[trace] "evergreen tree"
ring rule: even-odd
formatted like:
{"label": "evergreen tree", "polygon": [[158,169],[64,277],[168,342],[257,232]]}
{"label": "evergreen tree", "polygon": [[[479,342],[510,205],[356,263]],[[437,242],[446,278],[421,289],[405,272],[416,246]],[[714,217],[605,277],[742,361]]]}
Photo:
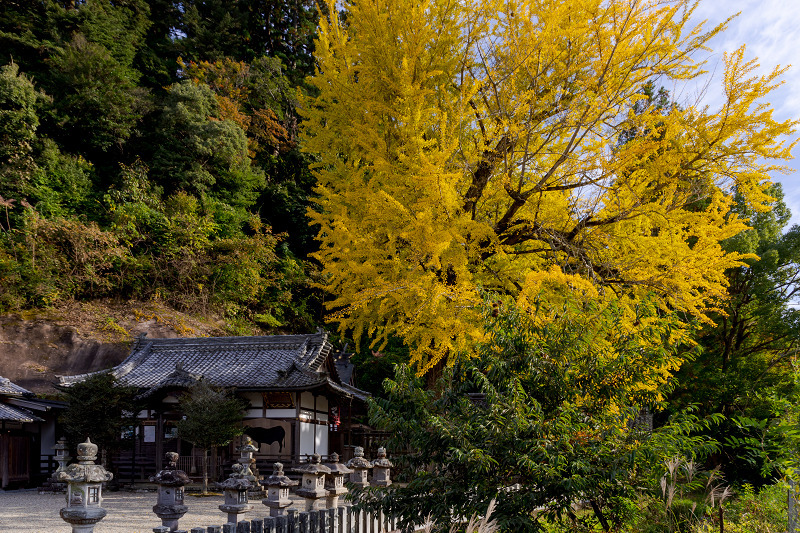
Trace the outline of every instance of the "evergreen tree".
{"label": "evergreen tree", "polygon": [[795,455],[797,447],[792,406],[800,394],[794,366],[800,341],[800,313],[792,304],[797,294],[800,271],[800,227],[795,226],[783,233],[790,216],[784,203],[781,187],[775,184],[769,193],[775,198],[771,211],[759,212],[749,208],[739,196],[735,211],[748,219],[752,228],[725,242],[725,248],[754,256],[741,266],[726,270],[728,297],[722,303],[720,311],[712,315],[714,323],[704,325],[697,336],[701,350],[697,357],[683,364],[671,402],[674,410],[696,403],[702,415],[723,414],[720,425],[711,428],[704,434],[722,443],[721,453],[713,458],[730,481],[760,485],[783,473]]}
{"label": "evergreen tree", "polygon": [[208,476],[207,463],[208,451],[228,444],[236,437],[242,434],[244,430],[242,423],[245,404],[231,395],[229,391],[213,387],[206,381],[201,379],[182,397],[179,404],[183,417],[177,424],[179,436],[203,450],[203,494],[207,494],[208,486]]}
{"label": "evergreen tree", "polygon": [[99,373],[83,381],[61,389],[62,398],[67,402],[67,407],[59,418],[68,440],[71,449],[89,438],[104,452],[110,454],[121,446],[132,444],[133,430],[139,407],[135,400],[136,388],[122,385],[111,373]]}

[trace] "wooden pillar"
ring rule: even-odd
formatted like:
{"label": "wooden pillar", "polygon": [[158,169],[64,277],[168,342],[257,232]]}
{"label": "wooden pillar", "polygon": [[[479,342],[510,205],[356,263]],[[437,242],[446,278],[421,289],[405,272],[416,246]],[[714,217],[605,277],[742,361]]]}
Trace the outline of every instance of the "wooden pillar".
{"label": "wooden pillar", "polygon": [[4,432],[0,434],[0,488],[4,489],[9,483],[9,434]]}
{"label": "wooden pillar", "polygon": [[348,404],[348,429],[347,442],[348,446],[353,447],[352,430],[352,404],[353,402],[351,397]]}
{"label": "wooden pillar", "polygon": [[295,392],[295,397],[296,413],[294,425],[293,446],[293,462],[295,463],[299,462],[300,458],[300,412],[301,392]]}
{"label": "wooden pillar", "polygon": [[313,452],[318,453],[316,446],[317,438],[317,430],[318,432],[317,423],[317,394],[313,392],[313,425],[314,429],[313,440]]}
{"label": "wooden pillar", "polygon": [[163,413],[159,410],[157,414],[155,442],[155,455],[156,471],[161,471],[163,467],[163,434],[164,430],[163,417]]}

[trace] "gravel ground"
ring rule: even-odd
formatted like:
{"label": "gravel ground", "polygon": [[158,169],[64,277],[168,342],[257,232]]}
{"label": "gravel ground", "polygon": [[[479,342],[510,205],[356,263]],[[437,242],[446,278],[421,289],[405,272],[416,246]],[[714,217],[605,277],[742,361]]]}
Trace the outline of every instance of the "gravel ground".
{"label": "gravel ground", "polygon": [[[71,531],[70,526],[59,517],[59,510],[66,505],[64,494],[39,494],[34,489],[21,491],[0,491],[0,532],[51,533],[67,533]],[[121,492],[104,492],[102,506],[109,513],[95,528],[95,533],[152,533],[153,528],[161,525],[160,520],[152,513],[152,507],[156,502],[155,492],[137,493],[119,491]],[[187,530],[196,527],[220,526],[226,521],[225,516],[217,507],[224,501],[222,496],[197,497],[187,493],[185,503],[190,509],[180,522],[180,529]],[[254,509],[243,515],[246,519],[269,517],[269,509],[258,500],[253,500]]]}

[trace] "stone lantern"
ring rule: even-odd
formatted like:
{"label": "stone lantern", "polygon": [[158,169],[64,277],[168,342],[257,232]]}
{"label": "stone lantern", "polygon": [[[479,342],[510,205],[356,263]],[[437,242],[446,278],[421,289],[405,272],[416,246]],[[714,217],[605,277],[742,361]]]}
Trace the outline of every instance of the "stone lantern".
{"label": "stone lantern", "polygon": [[61,437],[57,442],[52,448],[55,452],[54,458],[58,463],[58,467],[55,474],[62,472],[61,471],[65,470],[67,464],[71,458],[68,454],[68,448],[65,437]]}
{"label": "stone lantern", "polygon": [[253,440],[249,437],[245,437],[243,445],[239,448],[240,452],[240,457],[238,461],[242,466],[242,476],[252,482],[256,481],[256,477],[252,469],[255,464],[255,460],[252,455],[259,450],[253,445]]}
{"label": "stone lantern", "polygon": [[298,485],[298,482],[292,480],[284,475],[283,464],[279,462],[275,462],[273,474],[265,479],[262,484],[267,487],[267,498],[261,502],[270,508],[270,516],[274,517],[283,516],[287,507],[291,505],[289,494],[290,487]]}
{"label": "stone lantern", "polygon": [[378,486],[386,487],[392,484],[390,477],[390,470],[394,465],[388,460],[385,448],[379,446],[378,451],[378,458],[373,463],[373,485]]}
{"label": "stone lantern", "polygon": [[55,452],[54,460],[58,463],[58,467],[49,479],[47,484],[52,492],[60,492],[66,489],[66,484],[58,481],[58,476],[60,472],[64,471],[71,458],[68,454],[68,446],[64,437],[61,437],[52,448]]}
{"label": "stone lantern", "polygon": [[315,510],[318,506],[318,501],[322,498],[326,498],[328,493],[324,487],[326,474],[330,474],[330,469],[326,466],[321,464],[321,459],[320,455],[316,453],[312,455],[310,462],[300,467],[295,468],[294,471],[302,474],[301,488],[296,491],[297,495],[303,497],[306,501],[306,511]]}
{"label": "stone lantern", "polygon": [[73,533],[91,533],[94,529],[94,525],[106,516],[106,510],[101,507],[102,499],[102,483],[110,480],[114,477],[101,465],[95,465],[98,447],[87,438],[86,442],[78,445],[77,450],[77,458],[79,463],[70,465],[58,474],[58,481],[67,482],[67,507],[60,509],[60,517],[72,526]]}
{"label": "stone lantern", "polygon": [[170,531],[175,531],[178,527],[178,522],[188,510],[184,502],[184,487],[190,480],[184,471],[177,469],[178,454],[174,452],[166,452],[167,466],[154,476],[149,478],[150,482],[158,484],[158,498],[157,503],[153,508],[153,512],[161,519],[163,527],[168,527]]}
{"label": "stone lantern", "polygon": [[242,472],[243,468],[241,464],[237,463],[232,466],[234,471],[227,480],[221,483],[217,483],[217,487],[223,489],[225,499],[224,504],[219,506],[219,509],[227,514],[227,522],[233,524],[237,523],[237,515],[252,510],[253,506],[248,503],[248,490],[252,487],[252,483]]}
{"label": "stone lantern", "polygon": [[374,466],[369,461],[364,458],[364,451],[363,447],[357,446],[354,450],[354,457],[347,462],[345,465],[354,471],[350,475],[350,482],[359,487],[363,488],[369,486],[368,477],[368,470]]}
{"label": "stone lantern", "polygon": [[347,489],[344,486],[344,478],[346,474],[352,474],[353,470],[339,463],[339,458],[338,454],[334,452],[330,457],[331,463],[326,465],[330,470],[331,473],[326,475],[326,480],[325,487],[328,491],[327,502],[327,509],[333,509],[338,507],[339,497],[347,493]]}

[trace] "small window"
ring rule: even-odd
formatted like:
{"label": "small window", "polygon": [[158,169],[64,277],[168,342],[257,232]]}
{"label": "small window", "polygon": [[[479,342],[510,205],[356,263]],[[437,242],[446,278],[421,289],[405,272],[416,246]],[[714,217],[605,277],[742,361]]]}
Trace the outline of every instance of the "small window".
{"label": "small window", "polygon": [[99,503],[99,487],[89,487],[88,490],[88,499],[87,503],[91,504],[95,503],[93,504]]}

